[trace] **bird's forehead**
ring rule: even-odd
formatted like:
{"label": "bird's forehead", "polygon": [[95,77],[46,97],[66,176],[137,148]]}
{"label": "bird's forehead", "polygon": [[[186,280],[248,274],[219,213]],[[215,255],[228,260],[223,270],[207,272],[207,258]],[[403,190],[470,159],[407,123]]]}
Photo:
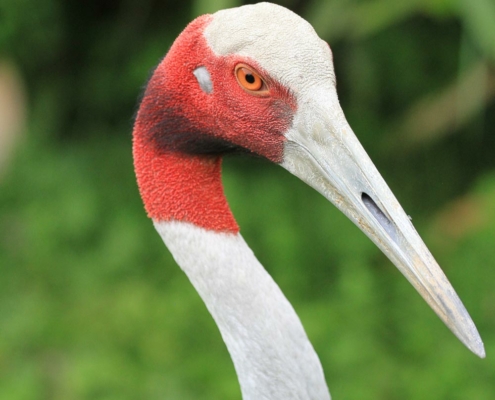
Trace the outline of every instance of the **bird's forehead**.
{"label": "bird's forehead", "polygon": [[303,93],[314,85],[333,85],[335,80],[331,52],[327,44],[320,39],[310,24],[294,13],[282,7],[268,3],[260,3],[255,5],[251,5],[220,11],[214,14],[212,20],[206,28],[204,34],[213,52],[219,55],[226,55],[237,54],[254,60],[275,79],[292,90],[296,94]]}

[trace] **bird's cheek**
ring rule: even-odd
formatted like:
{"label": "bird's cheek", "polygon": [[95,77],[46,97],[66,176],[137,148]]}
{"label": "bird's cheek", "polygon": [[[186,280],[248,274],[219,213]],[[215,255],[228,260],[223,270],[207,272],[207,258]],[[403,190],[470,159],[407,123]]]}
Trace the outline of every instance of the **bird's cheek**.
{"label": "bird's cheek", "polygon": [[[290,127],[292,123],[293,113],[291,107],[280,100],[266,99],[257,99],[259,102],[252,102],[248,104],[236,102],[231,102],[226,105],[228,118],[217,118],[222,138],[255,154],[266,158],[275,162],[280,162],[283,155],[283,144],[285,140],[284,134]],[[218,115],[225,114],[222,110]]]}

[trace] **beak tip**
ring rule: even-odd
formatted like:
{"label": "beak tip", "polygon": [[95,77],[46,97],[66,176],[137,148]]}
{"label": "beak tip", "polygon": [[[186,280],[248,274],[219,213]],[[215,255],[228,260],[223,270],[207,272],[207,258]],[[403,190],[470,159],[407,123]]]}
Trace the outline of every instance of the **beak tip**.
{"label": "beak tip", "polygon": [[483,342],[480,339],[478,343],[476,343],[476,346],[472,346],[475,348],[471,348],[471,351],[483,360],[486,356],[486,354]]}
{"label": "beak tip", "polygon": [[457,338],[473,353],[482,359],[486,357],[485,349],[484,344],[478,331],[473,321],[464,307],[458,298],[457,299],[460,304],[460,308],[465,317],[456,320],[456,325],[450,325],[450,323],[446,323]]}
{"label": "beak tip", "polygon": [[470,335],[466,336],[462,339],[458,336],[466,347],[473,353],[479,357],[483,359],[487,356],[486,355],[484,345],[482,340],[473,323],[472,326],[473,330],[472,330]]}

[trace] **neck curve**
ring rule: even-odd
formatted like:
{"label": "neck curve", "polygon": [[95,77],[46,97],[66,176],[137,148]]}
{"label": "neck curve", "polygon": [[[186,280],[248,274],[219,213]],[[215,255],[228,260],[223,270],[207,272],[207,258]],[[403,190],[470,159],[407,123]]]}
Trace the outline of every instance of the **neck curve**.
{"label": "neck curve", "polygon": [[212,232],[189,223],[179,222],[154,222],[155,226],[167,246],[202,298],[220,330],[233,361],[239,379],[243,400],[331,400],[320,362],[296,313],[277,285],[258,261],[239,233]]}

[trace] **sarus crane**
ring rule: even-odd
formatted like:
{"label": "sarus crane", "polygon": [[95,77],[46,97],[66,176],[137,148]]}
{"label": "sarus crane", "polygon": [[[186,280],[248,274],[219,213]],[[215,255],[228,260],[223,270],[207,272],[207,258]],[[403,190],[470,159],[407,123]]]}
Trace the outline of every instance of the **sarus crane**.
{"label": "sarus crane", "polygon": [[148,81],[137,114],[133,131],[133,154],[138,186],[148,215],[178,264],[195,287],[215,321],[232,358],[244,400],[330,399],[321,364],[294,309],[244,241],[226,200],[221,180],[221,163],[223,155],[241,153],[262,157],[280,165],[315,189],[335,205],[373,241],[397,267],[456,336],[475,354],[484,358],[484,346],[472,321],[461,301],[347,123],[338,101],[331,49],[320,39],[310,24],[289,10],[275,4],[261,3],[221,11],[194,19],[177,38]]}

